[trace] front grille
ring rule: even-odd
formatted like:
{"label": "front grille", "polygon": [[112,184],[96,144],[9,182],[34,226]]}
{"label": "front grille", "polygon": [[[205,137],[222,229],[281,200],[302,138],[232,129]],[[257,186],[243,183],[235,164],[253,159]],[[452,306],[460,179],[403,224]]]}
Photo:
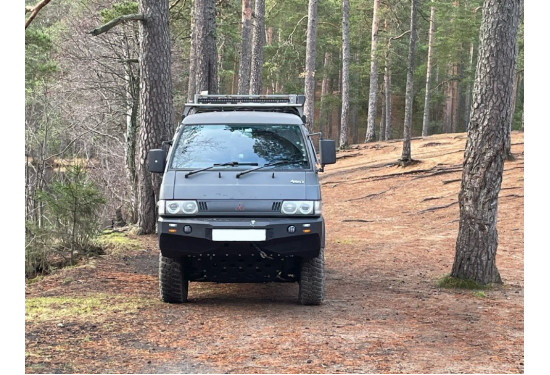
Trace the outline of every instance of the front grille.
{"label": "front grille", "polygon": [[276,212],[280,212],[282,204],[283,203],[279,201],[277,202],[273,202],[272,207],[272,211]]}
{"label": "front grille", "polygon": [[202,201],[199,201],[198,203],[199,211],[203,212],[208,210],[208,206],[206,202]]}

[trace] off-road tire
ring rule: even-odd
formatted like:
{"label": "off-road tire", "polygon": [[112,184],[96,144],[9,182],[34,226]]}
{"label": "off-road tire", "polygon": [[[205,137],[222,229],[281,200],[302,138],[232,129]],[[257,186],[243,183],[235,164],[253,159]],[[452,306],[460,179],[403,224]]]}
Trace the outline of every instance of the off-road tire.
{"label": "off-road tire", "polygon": [[185,278],[183,266],[182,262],[178,260],[166,257],[159,253],[159,281],[160,297],[162,301],[170,303],[180,303],[187,302],[188,292],[188,280]]}
{"label": "off-road tire", "polygon": [[321,248],[318,256],[313,258],[303,260],[300,269],[299,292],[299,302],[303,305],[319,305],[324,301],[325,287],[324,260],[324,249]]}

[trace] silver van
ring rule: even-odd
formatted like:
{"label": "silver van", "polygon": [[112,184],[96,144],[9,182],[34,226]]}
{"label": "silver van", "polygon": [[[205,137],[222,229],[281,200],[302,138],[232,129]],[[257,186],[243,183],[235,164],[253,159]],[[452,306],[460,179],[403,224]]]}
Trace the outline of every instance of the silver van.
{"label": "silver van", "polygon": [[[306,98],[302,95],[196,95],[194,102],[185,105],[183,122],[177,129],[168,151],[159,149],[149,151],[148,166],[150,172],[163,174],[158,204],[159,268],[160,296],[164,302],[178,303],[187,302],[189,281],[226,282],[299,282],[299,302],[306,305],[317,305],[322,303],[324,296],[324,261],[325,229],[322,213],[321,192],[318,176],[326,164],[336,163],[335,141],[323,139],[321,133],[309,134],[304,123],[303,106]],[[313,145],[312,137],[319,137],[318,156]]]}

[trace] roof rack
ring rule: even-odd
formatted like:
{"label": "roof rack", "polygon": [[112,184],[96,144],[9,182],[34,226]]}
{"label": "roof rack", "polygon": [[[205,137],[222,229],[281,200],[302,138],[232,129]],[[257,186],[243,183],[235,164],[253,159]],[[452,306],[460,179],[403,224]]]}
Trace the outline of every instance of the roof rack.
{"label": "roof rack", "polygon": [[303,108],[305,101],[305,96],[293,94],[279,95],[219,95],[195,94],[194,101],[185,104],[183,116],[187,116],[193,109],[193,113],[220,111],[259,111],[282,112],[292,113],[301,117],[303,114]]}

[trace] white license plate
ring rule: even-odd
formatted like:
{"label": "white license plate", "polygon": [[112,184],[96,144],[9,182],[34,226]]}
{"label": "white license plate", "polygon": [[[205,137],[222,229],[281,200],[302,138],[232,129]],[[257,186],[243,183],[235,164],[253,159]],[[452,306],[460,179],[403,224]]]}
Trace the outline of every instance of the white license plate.
{"label": "white license plate", "polygon": [[266,241],[266,229],[212,229],[212,240],[215,241]]}

